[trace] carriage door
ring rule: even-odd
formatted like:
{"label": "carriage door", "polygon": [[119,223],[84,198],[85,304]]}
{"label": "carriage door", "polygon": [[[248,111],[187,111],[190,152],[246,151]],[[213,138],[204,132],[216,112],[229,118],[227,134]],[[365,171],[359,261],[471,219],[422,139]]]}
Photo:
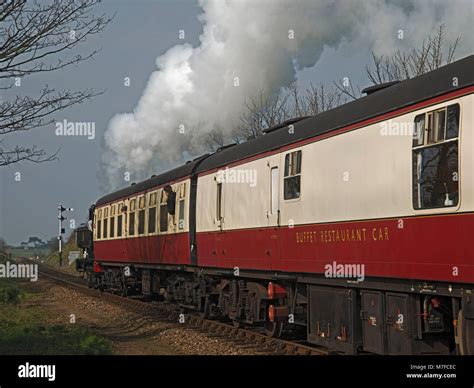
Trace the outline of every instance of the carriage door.
{"label": "carriage door", "polygon": [[[215,191],[215,202],[214,219],[215,229],[217,232],[221,232],[225,229],[224,206],[224,196],[225,192],[224,181],[220,181],[216,180]],[[212,244],[212,258],[215,260],[221,260],[226,258],[226,244],[224,240],[224,233],[213,233],[212,236],[213,239]]]}
{"label": "carriage door", "polygon": [[269,200],[269,206],[267,211],[268,227],[265,238],[266,244],[264,255],[269,261],[269,267],[276,270],[279,266],[280,257],[279,236],[280,214],[280,188],[281,184],[280,179],[280,171],[279,167],[270,165],[270,183],[269,187],[270,191]]}
{"label": "carriage door", "polygon": [[274,226],[278,227],[280,223],[280,204],[279,200],[280,196],[279,193],[280,179],[279,166],[274,166],[276,167],[271,167],[270,172],[270,201],[269,208],[267,212],[268,226]]}

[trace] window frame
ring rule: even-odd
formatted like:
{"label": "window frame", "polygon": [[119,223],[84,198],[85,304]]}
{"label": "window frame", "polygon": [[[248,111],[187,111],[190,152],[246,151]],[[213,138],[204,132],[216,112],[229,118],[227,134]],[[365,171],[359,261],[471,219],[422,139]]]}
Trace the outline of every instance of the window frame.
{"label": "window frame", "polygon": [[96,230],[96,240],[101,240],[102,238],[102,210],[100,207],[97,211],[97,221],[96,226],[97,226],[95,230]]}
{"label": "window frame", "polygon": [[[159,213],[158,217],[159,223],[159,227],[158,229],[160,234],[164,234],[168,232],[169,226],[169,222],[167,206],[167,196],[164,190],[162,188],[160,191]],[[164,213],[166,216],[166,228],[162,228],[162,218],[163,210],[164,208]]]}
{"label": "window frame", "polygon": [[103,228],[102,235],[104,240],[108,239],[109,237],[109,221],[108,223],[109,217],[109,206],[105,206],[103,210]]}
{"label": "window frame", "polygon": [[[136,220],[137,206],[136,202],[137,198],[135,197],[129,199],[129,204],[127,214],[127,233],[128,237],[135,237],[137,234]],[[133,223],[133,233],[131,233],[131,227]],[[131,220],[133,214],[133,222],[132,224]]]}
{"label": "window frame", "polygon": [[[136,224],[137,229],[136,231],[138,237],[143,236],[145,235],[146,229],[146,218],[147,214],[146,209],[146,195],[142,195],[138,197],[137,222],[137,226]],[[143,218],[142,220],[140,219]]]}
{"label": "window frame", "polygon": [[110,207],[109,227],[109,238],[114,239],[116,234],[115,224],[116,224],[115,220],[116,216],[116,204],[112,204]]}
{"label": "window frame", "polygon": [[279,185],[280,179],[280,170],[279,166],[274,166],[270,168],[270,205],[269,214],[273,216],[274,215],[278,215],[280,208],[279,195],[280,189]]}
{"label": "window frame", "polygon": [[[158,192],[154,191],[147,194],[147,203],[148,205],[146,211],[147,215],[146,232],[149,235],[153,235],[157,233],[157,202]],[[150,218],[151,214],[150,213],[154,208],[154,227],[153,231],[150,231]],[[152,201],[152,198],[154,198],[154,201]]]}
{"label": "window frame", "polygon": [[218,224],[220,224],[222,220],[223,216],[223,182],[217,182],[216,187],[216,220]]}
{"label": "window frame", "polygon": [[[456,100],[448,102],[443,106],[420,113],[415,116],[413,120],[414,124],[417,117],[424,115],[424,125],[423,144],[414,146],[412,139],[411,154],[411,203],[412,209],[416,212],[431,212],[436,209],[439,210],[446,209],[447,213],[459,209],[461,202],[461,159],[460,159],[462,120],[462,107],[459,100]],[[457,203],[449,206],[434,206],[418,207],[414,206],[420,201],[415,196],[415,185],[418,185],[418,181],[416,169],[418,169],[418,162],[415,168],[415,156],[424,149],[438,147],[455,142],[457,143],[457,191],[458,197]],[[444,111],[444,136],[442,140],[435,140],[435,142],[429,142],[429,128],[430,122],[434,126],[436,121],[434,113]],[[457,105],[458,120],[457,137],[447,138],[448,132],[448,108]],[[420,187],[416,191],[420,194]],[[433,134],[436,138],[437,133]]]}
{"label": "window frame", "polygon": [[[283,200],[288,203],[289,202],[295,202],[301,200],[302,194],[302,149],[294,149],[284,154],[283,161],[282,192]],[[285,198],[285,181],[294,177],[299,177],[299,194],[297,197],[289,198]],[[293,156],[290,155],[295,155],[299,154],[299,172],[293,173],[292,169],[295,161],[292,160]],[[286,158],[289,157],[289,162],[288,171],[289,175],[286,175]],[[296,158],[296,165],[298,165],[298,158]]]}
{"label": "window frame", "polygon": [[[179,192],[178,195],[178,230],[183,230],[183,232],[186,228],[186,182],[183,182],[180,186]],[[183,208],[181,210],[181,204],[183,204]],[[180,222],[183,221],[182,223]]]}
{"label": "window frame", "polygon": [[[115,232],[116,238],[123,238],[123,224],[124,226],[123,217],[124,219],[123,214],[122,208],[125,206],[124,202],[120,202],[117,204],[116,229],[116,234]],[[119,229],[119,218],[120,220],[120,224],[121,224]]]}

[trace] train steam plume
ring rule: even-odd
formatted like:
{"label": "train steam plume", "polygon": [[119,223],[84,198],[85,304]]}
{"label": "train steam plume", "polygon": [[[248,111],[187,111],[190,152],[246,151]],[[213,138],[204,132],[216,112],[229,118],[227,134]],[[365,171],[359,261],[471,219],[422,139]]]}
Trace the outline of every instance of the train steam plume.
{"label": "train steam plume", "polygon": [[370,48],[377,52],[392,53],[395,47],[394,37],[400,29],[404,29],[404,39],[417,44],[437,25],[443,23],[460,31],[471,31],[472,7],[471,0],[447,1],[405,1],[391,2],[387,0],[340,1],[320,0],[275,0],[243,1],[199,0],[203,13],[199,16],[204,28],[197,47],[186,44],[174,46],[156,59],[157,70],[152,73],[146,87],[133,112],[117,114],[110,120],[105,135],[105,150],[102,167],[110,188],[123,185],[123,173],[127,170],[135,181],[181,161],[184,153],[197,154],[204,135],[216,128],[230,132],[238,125],[246,98],[265,91],[268,96],[295,81],[298,70],[314,66],[326,47],[338,48],[342,44]]}

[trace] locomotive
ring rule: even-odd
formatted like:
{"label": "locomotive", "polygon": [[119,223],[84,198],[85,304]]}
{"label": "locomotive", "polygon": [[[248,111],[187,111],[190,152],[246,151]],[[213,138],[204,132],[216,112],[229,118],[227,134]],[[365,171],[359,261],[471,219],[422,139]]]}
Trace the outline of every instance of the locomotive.
{"label": "locomotive", "polygon": [[298,333],[311,343],[345,354],[368,352],[383,355],[418,354],[474,354],[474,245],[471,240],[474,229],[473,81],[474,55],[408,80],[378,85],[365,89],[366,96],[315,116],[294,119],[267,129],[261,136],[239,144],[231,144],[164,173],[101,197],[89,210],[90,227],[78,228],[78,242],[86,252],[86,258],[77,262],[78,268],[86,273],[91,287],[124,295],[138,294],[151,298],[162,298],[210,318],[227,319],[237,326],[260,327],[270,336],[278,337],[287,332]]}

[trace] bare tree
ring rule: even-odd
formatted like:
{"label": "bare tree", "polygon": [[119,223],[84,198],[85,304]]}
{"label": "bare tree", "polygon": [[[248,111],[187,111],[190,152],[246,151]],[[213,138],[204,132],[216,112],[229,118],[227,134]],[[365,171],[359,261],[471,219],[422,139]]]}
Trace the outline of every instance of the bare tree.
{"label": "bare tree", "polygon": [[254,138],[260,136],[264,129],[280,123],[290,118],[289,106],[288,106],[290,94],[287,90],[282,89],[279,92],[272,96],[267,95],[263,90],[256,96],[252,96],[247,99],[244,104],[244,111],[241,117],[241,122],[236,130],[236,134],[240,136],[244,140],[248,138]]}
{"label": "bare tree", "polygon": [[372,52],[372,65],[366,65],[366,72],[369,79],[373,84],[378,84],[393,81],[399,81],[412,78],[433,70],[450,63],[455,60],[455,53],[461,37],[456,38],[454,41],[446,41],[444,26],[440,25],[434,34],[427,37],[419,48],[415,48],[408,52],[397,51],[394,55],[390,56],[377,55]]}
{"label": "bare tree", "polygon": [[[25,77],[43,73],[53,72],[89,59],[97,54],[97,49],[85,55],[79,54],[76,48],[90,36],[100,33],[112,19],[104,15],[96,16],[92,12],[100,0],[63,0],[39,1],[11,0],[0,2],[0,89],[11,89]],[[62,90],[58,91],[45,85],[38,96],[17,96],[10,100],[0,100],[0,167],[22,161],[42,162],[54,159],[57,153],[51,155],[36,146],[15,146],[11,148],[5,146],[5,135],[46,126],[54,121],[51,114],[88,100],[99,94],[90,89],[80,91]],[[67,53],[76,53],[67,58]]]}
{"label": "bare tree", "polygon": [[333,84],[338,91],[343,95],[350,100],[354,100],[359,98],[362,96],[360,87],[358,85],[354,85],[350,80],[346,79],[342,80],[333,81]]}
{"label": "bare tree", "polygon": [[[447,41],[445,34],[444,26],[440,25],[434,34],[430,35],[422,42],[421,47],[412,49],[411,51],[403,52],[399,50],[390,56],[378,55],[372,52],[372,64],[365,66],[366,73],[369,80],[373,85],[394,81],[399,81],[406,80],[436,69],[447,64],[452,63],[455,59],[455,53],[460,41],[460,36],[453,41]],[[340,80],[333,83],[340,92],[352,99],[356,99],[361,97],[360,87],[354,85],[350,82],[344,82]]]}
{"label": "bare tree", "polygon": [[240,143],[253,138],[260,136],[266,128],[276,125],[292,117],[289,105],[290,94],[289,89],[282,89],[271,98],[262,90],[258,95],[252,96],[246,99],[240,119],[240,123],[233,131],[227,132],[220,128],[216,128],[205,134],[203,141],[204,146],[208,151],[213,152],[227,144],[232,143]]}
{"label": "bare tree", "polygon": [[223,130],[218,128],[215,128],[204,136],[204,145],[208,152],[215,152],[218,148],[223,147],[226,143],[227,139],[226,135]]}
{"label": "bare tree", "polygon": [[310,84],[309,88],[302,92],[298,84],[295,82],[286,88],[282,88],[276,95],[268,96],[263,90],[258,96],[249,98],[245,101],[244,108],[244,112],[241,117],[241,123],[234,132],[234,140],[238,142],[257,137],[261,135],[265,129],[281,123],[291,118],[315,115],[340,105],[346,100],[341,92],[336,88],[327,88],[322,83],[316,84]]}
{"label": "bare tree", "polygon": [[342,104],[347,100],[341,92],[336,88],[327,88],[321,83],[315,85],[311,83],[304,96],[304,109],[300,110],[296,110],[297,104],[294,104],[296,116],[305,116],[316,115],[336,107]]}
{"label": "bare tree", "polygon": [[[372,52],[372,63],[365,66],[366,73],[369,80],[373,85],[389,82],[406,80],[436,69],[447,64],[452,63],[455,59],[455,54],[461,38],[459,37],[452,41],[447,41],[444,26],[440,24],[434,34],[428,35],[419,48],[413,48],[411,51],[403,52],[399,50],[390,56],[378,55]],[[333,83],[338,90],[350,99],[357,99],[361,97],[360,87],[354,85],[349,81],[338,80]]]}

